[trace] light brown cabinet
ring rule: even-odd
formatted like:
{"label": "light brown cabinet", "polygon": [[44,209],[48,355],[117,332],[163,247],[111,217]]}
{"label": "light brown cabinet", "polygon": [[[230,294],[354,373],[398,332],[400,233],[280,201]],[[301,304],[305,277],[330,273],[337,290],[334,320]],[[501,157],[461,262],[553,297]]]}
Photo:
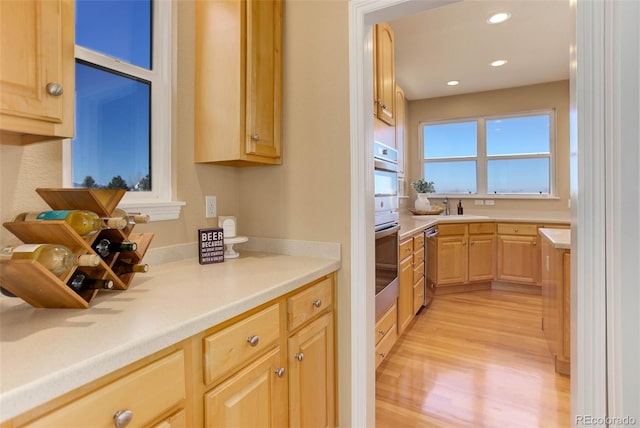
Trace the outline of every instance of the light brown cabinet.
{"label": "light brown cabinet", "polygon": [[428,259],[427,280],[439,287],[457,286],[477,282],[491,282],[495,277],[495,223],[487,222],[488,223],[452,224],[442,224],[438,226],[439,235],[428,240]]}
{"label": "light brown cabinet", "polygon": [[282,0],[259,0],[237,1],[203,0],[196,2],[195,77],[195,162],[239,166],[281,164],[282,78]]}
{"label": "light brown cabinet", "polygon": [[554,362],[556,372],[570,376],[570,249],[556,249],[547,238],[542,237],[541,242],[542,267],[541,272],[541,283],[543,304],[542,311],[542,329]]}
{"label": "light brown cabinet", "polygon": [[407,127],[406,122],[406,111],[407,107],[404,92],[400,86],[396,84],[396,93],[395,108],[396,112],[395,131],[396,148],[398,152],[398,178],[404,178],[405,174],[406,141],[406,131]]}
{"label": "light brown cabinet", "polygon": [[0,42],[2,46],[0,53],[0,127],[2,139],[22,144],[70,137],[74,136],[74,109],[75,61],[74,57],[75,29],[74,2],[69,0],[0,1]]}
{"label": "light brown cabinet", "polygon": [[14,427],[62,427],[66,426],[89,427],[112,427],[116,418],[130,418],[135,422],[135,426],[168,426],[162,424],[169,421],[178,427],[181,419],[186,420],[184,409],[187,405],[186,379],[187,373],[186,349],[180,348],[174,352],[161,357],[146,358],[143,366],[134,370],[125,370],[124,375],[109,383],[73,400],[45,415],[23,424],[19,422],[21,418],[17,418]]}
{"label": "light brown cabinet", "polygon": [[503,281],[530,284],[539,284],[540,259],[539,240],[537,233],[538,225],[526,223],[497,223],[498,252],[497,279]]}
{"label": "light brown cabinet", "polygon": [[374,26],[374,113],[377,118],[389,125],[394,126],[396,121],[395,110],[396,87],[395,82],[394,59],[394,34],[392,28],[386,23],[381,23]]}
{"label": "light brown cabinet", "polygon": [[398,335],[401,335],[406,329],[423,304],[424,300],[425,263],[424,234],[420,233],[403,240],[399,245],[399,250],[400,264],[399,268],[398,315]]}
{"label": "light brown cabinet", "polygon": [[375,351],[375,356],[376,368],[382,363],[391,350],[397,339],[397,321],[398,319],[397,304],[393,303],[385,312],[376,323],[374,332],[376,340]]}
{"label": "light brown cabinet", "polygon": [[60,427],[65,426],[112,427],[117,411],[123,417],[133,416],[131,426],[166,428],[237,426],[283,427],[335,426],[335,355],[334,300],[335,274],[330,274],[185,340],[5,422],[2,427]]}

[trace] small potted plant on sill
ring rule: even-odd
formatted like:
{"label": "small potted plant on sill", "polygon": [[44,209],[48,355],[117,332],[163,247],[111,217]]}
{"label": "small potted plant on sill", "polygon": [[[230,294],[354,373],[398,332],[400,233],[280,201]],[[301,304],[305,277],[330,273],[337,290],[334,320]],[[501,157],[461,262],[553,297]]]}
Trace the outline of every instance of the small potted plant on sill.
{"label": "small potted plant on sill", "polygon": [[427,181],[423,178],[416,180],[411,183],[412,188],[417,192],[417,198],[415,202],[415,210],[422,212],[428,211],[431,207],[430,203],[427,196],[429,192],[431,193],[435,192],[434,181]]}

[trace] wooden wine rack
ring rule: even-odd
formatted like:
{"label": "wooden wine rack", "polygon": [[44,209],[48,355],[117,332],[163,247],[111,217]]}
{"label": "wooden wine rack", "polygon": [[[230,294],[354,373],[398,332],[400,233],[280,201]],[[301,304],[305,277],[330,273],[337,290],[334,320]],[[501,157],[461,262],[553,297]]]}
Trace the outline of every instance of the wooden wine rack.
{"label": "wooden wine rack", "polygon": [[[133,273],[117,275],[112,268],[121,260],[136,264],[141,262],[153,238],[153,233],[136,233],[132,231],[134,225],[130,225],[123,229],[105,229],[92,236],[84,238],[80,236],[63,220],[37,221],[6,222],[2,225],[26,244],[57,244],[67,246],[75,255],[96,254],[92,247],[93,242],[97,239],[107,238],[113,242],[132,241],[138,243],[136,252],[114,253],[101,261],[98,267],[80,267],[93,278],[114,280],[114,289],[126,290],[134,277]],[[68,286],[67,282],[78,268],[74,268],[60,276],[56,276],[34,260],[0,260],[0,285],[36,308],[87,308],[100,290],[86,290],[78,293]],[[94,212],[102,217],[112,217],[115,209],[126,191],[122,189],[63,189],[39,188],[35,190],[53,210],[85,210]]]}

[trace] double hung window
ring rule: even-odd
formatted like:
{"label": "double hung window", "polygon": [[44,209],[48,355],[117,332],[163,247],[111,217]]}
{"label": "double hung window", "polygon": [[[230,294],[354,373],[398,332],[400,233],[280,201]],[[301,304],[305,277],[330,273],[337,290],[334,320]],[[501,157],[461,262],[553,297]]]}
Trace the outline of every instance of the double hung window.
{"label": "double hung window", "polygon": [[75,135],[70,148],[65,150],[65,185],[69,187],[122,188],[128,191],[122,202],[131,205],[147,202],[167,202],[171,200],[170,152],[171,144],[171,94],[172,2],[157,0],[76,0],[76,78]]}
{"label": "double hung window", "polygon": [[555,131],[554,112],[550,110],[525,114],[484,117],[454,121],[421,123],[421,130],[423,162],[423,177],[429,181],[434,181],[437,194],[461,194],[484,196],[498,195],[525,196],[540,195],[553,196],[555,141]]}

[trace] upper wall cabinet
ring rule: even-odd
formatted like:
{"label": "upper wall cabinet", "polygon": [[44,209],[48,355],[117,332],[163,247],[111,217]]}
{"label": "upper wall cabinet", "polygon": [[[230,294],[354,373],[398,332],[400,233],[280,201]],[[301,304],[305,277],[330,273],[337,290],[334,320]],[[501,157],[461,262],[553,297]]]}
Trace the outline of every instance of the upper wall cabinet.
{"label": "upper wall cabinet", "polygon": [[195,162],[242,166],[273,164],[281,164],[282,64],[282,0],[251,0],[217,1],[204,0],[196,2],[195,84]]}
{"label": "upper wall cabinet", "polygon": [[3,140],[25,143],[72,137],[74,133],[74,89],[75,79],[74,46],[75,41],[74,2],[70,0],[26,0],[22,1],[0,1],[0,128]]}
{"label": "upper wall cabinet", "polygon": [[396,92],[394,62],[394,36],[392,28],[387,23],[375,24],[374,35],[374,109],[376,117],[391,126],[395,125],[395,102]]}

